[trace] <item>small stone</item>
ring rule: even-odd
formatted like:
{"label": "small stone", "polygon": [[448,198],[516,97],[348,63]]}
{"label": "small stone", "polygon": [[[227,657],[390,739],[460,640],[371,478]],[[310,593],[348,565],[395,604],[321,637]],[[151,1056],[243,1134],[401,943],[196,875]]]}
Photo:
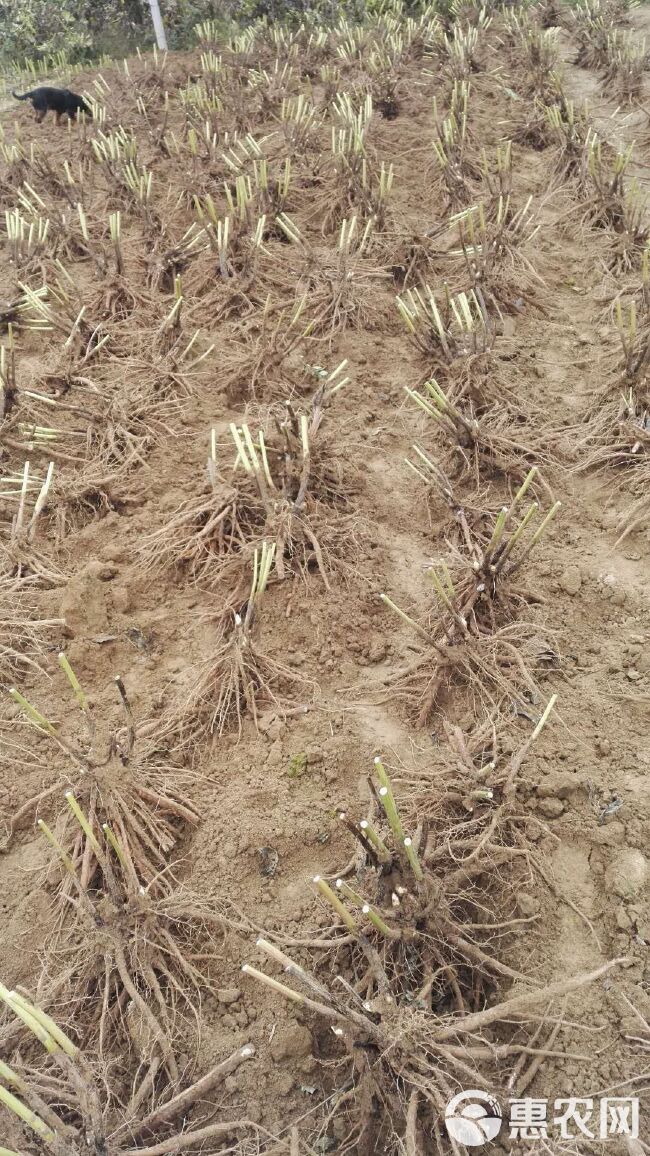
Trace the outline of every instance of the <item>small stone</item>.
{"label": "small stone", "polygon": [[279,740],[276,740],[272,745],[269,751],[266,762],[267,766],[274,767],[280,766],[283,760],[282,746]]}
{"label": "small stone", "polygon": [[370,644],[368,651],[368,659],[370,663],[377,664],[381,662],[385,659],[387,652],[387,643],[382,640],[377,640]]}
{"label": "small stone", "polygon": [[286,1096],[291,1092],[294,1087],[295,1083],[294,1079],[289,1072],[278,1074],[274,1080],[274,1090],[280,1095]]}
{"label": "small stone", "polygon": [[611,743],[609,739],[605,738],[598,738],[596,741],[595,746],[597,753],[603,756],[608,756],[611,752]]}
{"label": "small stone", "polygon": [[522,892],[517,895],[517,907],[520,917],[529,918],[539,913],[539,905],[535,898],[527,893]]}
{"label": "small stone", "polygon": [[221,1024],[225,1027],[233,1031],[238,1029],[238,1025],[236,1020],[233,1015],[227,1013],[222,1016],[221,1020]]}
{"label": "small stone", "polygon": [[241,997],[241,990],[237,988],[228,988],[224,989],[218,989],[217,994],[217,998],[220,1004],[227,1006],[237,1002]]}
{"label": "small stone", "polygon": [[113,585],[111,595],[113,607],[116,612],[122,614],[127,614],[131,607],[131,603],[130,592],[126,586]]}
{"label": "small stone", "polygon": [[533,842],[537,842],[541,837],[543,832],[539,822],[529,821],[526,824],[525,829],[526,837]]}
{"label": "small stone", "polygon": [[650,915],[645,915],[637,918],[635,921],[637,933],[646,944],[650,944]]}
{"label": "small stone", "polygon": [[625,590],[621,589],[618,589],[613,592],[610,602],[614,605],[620,607],[624,606],[626,601],[627,596]]}
{"label": "small stone", "polygon": [[109,624],[106,595],[103,583],[97,571],[102,569],[102,563],[91,562],[86,567],[71,578],[64,589],[60,604],[60,616],[65,619],[67,636],[93,636],[107,631]]}
{"label": "small stone", "polygon": [[579,779],[569,772],[559,772],[554,774],[552,773],[538,786],[537,793],[539,799],[549,798],[566,799],[578,790],[581,784]]}
{"label": "small stone", "polygon": [[546,798],[538,800],[538,808],[544,816],[550,819],[557,818],[563,814],[564,806],[560,799],[554,798]]}
{"label": "small stone", "polygon": [[637,681],[642,678],[642,673],[634,668],[628,668],[626,671],[626,677],[631,681]]}
{"label": "small stone", "polygon": [[564,592],[571,596],[575,596],[580,590],[582,583],[582,577],[579,568],[575,565],[569,565],[564,570],[560,578],[560,586]]}
{"label": "small stone", "polygon": [[605,873],[605,885],[607,889],[623,899],[634,899],[639,895],[646,885],[648,873],[648,864],[646,858],[639,850],[632,848],[624,848],[615,855]]}
{"label": "small stone", "polygon": [[296,1023],[286,1023],[278,1028],[270,1045],[270,1051],[273,1059],[277,1062],[284,1059],[305,1058],[311,1054],[312,1044],[311,1032],[305,1027]]}
{"label": "small stone", "polygon": [[620,905],[616,911],[616,922],[619,929],[623,931],[632,931],[632,921],[624,905]]}
{"label": "small stone", "polygon": [[273,712],[268,712],[258,717],[257,728],[261,734],[265,734],[269,733],[273,725],[277,720],[277,715]]}
{"label": "small stone", "polygon": [[[109,542],[102,548],[103,555],[106,562],[119,563],[125,561],[126,553],[123,543]],[[106,527],[106,518],[102,526]]]}

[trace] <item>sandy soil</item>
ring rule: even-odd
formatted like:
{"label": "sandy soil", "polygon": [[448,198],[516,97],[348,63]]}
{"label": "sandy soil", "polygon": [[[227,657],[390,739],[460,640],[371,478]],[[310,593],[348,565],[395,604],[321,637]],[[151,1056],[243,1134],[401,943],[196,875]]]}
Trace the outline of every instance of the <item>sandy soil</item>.
{"label": "sandy soil", "polygon": [[[134,874],[160,903],[180,904],[174,928],[196,972],[160,997],[178,1016],[171,1030],[179,1082],[186,1084],[248,1042],[256,1053],[187,1116],[189,1123],[248,1120],[250,1127],[208,1142],[205,1151],[380,1152],[447,1150],[437,1105],[423,1098],[415,1128],[395,1108],[409,1098],[394,1072],[334,1043],[328,1022],[240,973],[245,961],[283,978],[254,943],[265,932],[330,987],[339,973],[369,1000],[378,995],[333,910],[315,892],[312,876],[345,877],[378,906],[391,906],[338,814],[381,820],[367,782],[377,755],[388,769],[400,813],[452,915],[446,924],[430,897],[417,931],[426,941],[409,978],[409,952],[369,928],[399,1005],[416,1035],[523,993],[622,962],[565,998],[544,999],[487,1032],[485,1055],[467,1062],[504,1103],[514,1093],[541,1098],[641,1096],[641,1140],[648,1139],[648,909],[646,849],[650,833],[648,643],[650,537],[643,507],[633,533],[620,537],[648,480],[647,441],[640,443],[638,473],[617,455],[620,398],[633,389],[639,414],[648,402],[645,368],[625,378],[614,303],[642,305],[642,248],[600,220],[589,175],[557,176],[558,142],[535,109],[533,77],[521,39],[497,17],[478,37],[468,108],[464,205],[485,201],[494,220],[497,152],[512,142],[511,209],[530,207],[523,233],[482,282],[492,348],[448,359],[439,345],[419,350],[396,308],[396,294],[427,285],[457,294],[471,287],[453,212],[432,146],[436,122],[449,110],[454,75],[444,49],[405,52],[397,67],[396,118],[374,113],[364,133],[370,184],[392,164],[393,185],[384,205],[347,188],[330,152],[336,88],[360,104],[372,80],[370,39],[356,51],[276,47],[268,35],[223,53],[220,73],[197,53],[141,59],[74,79],[106,109],[94,127],[36,125],[25,106],[3,117],[2,208],[50,219],[48,236],[30,252],[3,234],[1,317],[14,323],[16,381],[0,427],[2,683],[15,686],[54,725],[59,741],[37,730],[6,694],[0,712],[4,770],[0,796],[7,841],[0,862],[0,980],[38,996],[115,1081],[113,1111],[122,1111],[157,1049],[130,1025],[117,980],[105,986],[105,946],[90,977],[78,962],[92,940],[70,898],[77,894],[34,820],[44,818],[71,851],[95,909],[111,901],[109,877],[65,814],[64,790],[71,785],[95,824],[150,807],[154,835],[134,840]],[[456,584],[475,580],[458,510],[484,552],[497,517],[534,464],[540,469],[525,500],[562,508],[512,579],[478,604],[484,666],[451,665],[379,599],[385,594],[446,645],[461,628],[435,593],[428,570],[447,564]],[[268,512],[236,459],[229,423],[265,429],[273,477],[285,469],[292,502],[303,473],[299,425],[322,381],[344,361],[348,383],[328,400],[312,439],[303,530]],[[596,70],[575,66],[576,31],[565,21],[556,35],[565,95],[587,110],[604,148],[636,141],[631,175],[646,186],[649,132],[643,102],[624,107]],[[248,604],[255,546],[279,541],[278,559],[243,646],[257,672],[234,708],[216,717],[225,676],[219,657]],[[288,192],[283,203],[256,190],[223,275],[202,225],[229,212],[223,182],[252,178],[266,156],[273,190],[291,156]],[[454,438],[406,397],[432,377],[485,434],[482,452]],[[339,281],[341,223],[358,213],[360,237],[373,208],[384,214]],[[408,467],[415,442],[444,470],[454,491],[449,504]],[[92,740],[57,659],[63,649],[88,698],[96,725]],[[50,285],[50,329],[31,329],[38,305],[13,308],[22,291]],[[303,92],[315,105],[314,127],[301,136],[281,104]],[[508,788],[508,762],[528,741],[551,695],[556,705]],[[531,674],[510,659],[496,684],[490,664],[494,638],[508,640]],[[144,205],[123,174],[130,154],[153,181]],[[8,1139],[21,1153],[42,1151],[1,1107]],[[127,759],[128,725],[113,678],[120,674],[135,721],[136,745]],[[26,459],[35,478],[17,534],[18,484]],[[26,531],[49,461],[54,480],[32,534]],[[288,398],[298,418],[288,467],[281,428]],[[224,537],[200,535],[213,514],[234,503]],[[444,888],[466,856],[482,868],[450,894]],[[462,1088],[462,1075],[437,1056],[441,1093]],[[176,1083],[158,1074],[145,1106],[164,1101]],[[597,1139],[563,1144],[555,1136],[548,1151],[600,1151]],[[135,961],[153,923],[125,930]],[[303,240],[292,245],[274,219],[280,207]],[[613,1137],[602,1150],[633,1156],[644,1150]],[[495,1148],[529,1152],[531,1143],[502,1134]],[[119,268],[108,221],[122,212]],[[424,652],[423,682],[399,677]],[[261,212],[266,213],[261,250],[249,241]],[[444,975],[417,1005],[416,995],[438,968]],[[4,1055],[15,1062],[17,1042],[4,1026]],[[101,144],[122,131],[138,145],[129,147]],[[135,985],[156,1008],[144,967]],[[521,1043],[548,1050],[531,1067]],[[641,10],[630,17],[640,36],[650,21]],[[320,65],[341,69],[329,90]],[[214,429],[214,485],[206,469]],[[59,431],[44,444],[34,425]],[[184,300],[174,316],[174,275]],[[119,1008],[104,1021],[101,1000]],[[161,907],[146,916],[162,927]]]}

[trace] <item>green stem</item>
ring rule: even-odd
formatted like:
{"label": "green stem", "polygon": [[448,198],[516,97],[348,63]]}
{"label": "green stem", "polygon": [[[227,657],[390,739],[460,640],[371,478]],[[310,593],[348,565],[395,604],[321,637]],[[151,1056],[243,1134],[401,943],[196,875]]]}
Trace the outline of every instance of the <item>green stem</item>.
{"label": "green stem", "polygon": [[10,696],[19,705],[30,720],[47,733],[56,738],[56,732],[53,726],[17,689],[12,687],[8,692]]}
{"label": "green stem", "polygon": [[558,697],[558,695],[554,693],[549,701],[534,730],[531,736],[531,742],[538,737],[545,725],[554,707]]}
{"label": "green stem", "polygon": [[17,992],[12,992],[12,1007],[18,1005],[35,1018],[68,1056],[72,1059],[76,1056],[78,1049],[53,1019],[39,1007],[29,1001]]}
{"label": "green stem", "polygon": [[103,858],[103,851],[89,823],[78,804],[72,791],[67,791],[64,795],[69,806],[91,845],[95,853],[100,860]]}
{"label": "green stem", "polygon": [[374,849],[377,853],[378,858],[382,864],[389,864],[392,860],[392,855],[383,840],[373,826],[366,820],[361,820],[359,824],[360,828],[368,838]]}
{"label": "green stem", "polygon": [[66,869],[72,877],[76,879],[76,872],[73,861],[59,842],[54,834],[44,820],[39,818],[36,823],[39,829],[44,835],[61,859]]}
{"label": "green stem", "polygon": [[379,598],[395,613],[406,623],[410,626],[429,643],[431,641],[425,629],[418,624],[415,620],[411,618],[402,610],[386,595],[382,593]]}
{"label": "green stem", "polygon": [[538,502],[533,502],[505,545],[501,555],[495,565],[495,570],[498,572],[503,566],[506,560],[512,552],[517,542],[521,537],[530,522],[536,514],[538,510]]}
{"label": "green stem", "polygon": [[421,883],[424,878],[424,873],[417,854],[410,837],[405,837],[403,841],[404,850],[416,880]]}
{"label": "green stem", "polygon": [[366,904],[366,900],[360,895],[343,880],[341,879],[336,879],[336,888],[352,903],[361,909],[363,909]]}
{"label": "green stem", "polygon": [[315,876],[313,881],[321,894],[330,904],[351,932],[356,933],[357,929],[357,925],[354,917],[350,914],[329,885],[319,876]]}
{"label": "green stem", "polygon": [[6,1005],[28,1028],[36,1037],[50,1055],[60,1050],[59,1046],[50,1034],[33,1014],[14,1000],[14,993],[9,991],[4,985],[0,983],[0,998]]}
{"label": "green stem", "polygon": [[389,938],[397,938],[399,934],[389,927],[386,923],[370,905],[364,904],[361,912],[366,916],[376,929]]}
{"label": "green stem", "polygon": [[380,785],[379,796],[390,826],[399,847],[402,847],[404,839],[404,832],[395,802],[389,778],[380,758],[376,757],[374,761],[375,769]]}
{"label": "green stem", "polygon": [[56,1135],[45,1123],[41,1118],[0,1084],[0,1103],[2,1103],[29,1127],[44,1141],[48,1143],[57,1139]]}
{"label": "green stem", "polygon": [[88,705],[86,697],[76,676],[65,654],[61,651],[58,656],[59,665],[60,665],[72,687],[74,693],[81,710],[85,713],[88,711]]}
{"label": "green stem", "polygon": [[118,858],[123,868],[128,869],[128,864],[118,841],[115,835],[107,823],[102,824],[102,829],[108,841]]}

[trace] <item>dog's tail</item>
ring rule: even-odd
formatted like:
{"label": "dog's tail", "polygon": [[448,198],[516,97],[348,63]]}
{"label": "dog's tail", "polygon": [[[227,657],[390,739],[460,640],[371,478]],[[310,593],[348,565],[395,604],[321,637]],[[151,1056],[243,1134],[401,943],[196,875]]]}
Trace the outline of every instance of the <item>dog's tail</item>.
{"label": "dog's tail", "polygon": [[31,91],[26,93],[22,95],[18,94],[14,91],[12,91],[12,96],[16,99],[20,101],[26,100],[30,98],[33,94]]}

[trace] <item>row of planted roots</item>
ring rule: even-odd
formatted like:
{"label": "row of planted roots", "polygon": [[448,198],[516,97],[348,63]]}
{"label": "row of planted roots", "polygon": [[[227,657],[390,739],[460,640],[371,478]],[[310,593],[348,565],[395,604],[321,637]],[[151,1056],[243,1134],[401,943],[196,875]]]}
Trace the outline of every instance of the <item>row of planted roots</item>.
{"label": "row of planted roots", "polygon": [[[562,86],[558,24],[568,25],[579,55],[630,101],[637,97],[646,59],[625,28],[626,10],[606,0],[562,12],[547,3],[517,13],[436,4],[411,17],[396,4],[360,25],[253,26],[224,45],[210,23],[197,28],[200,48],[190,61],[157,56],[102,70],[93,83],[93,124],[70,127],[60,152],[7,132],[0,142],[6,249],[12,261],[13,290],[1,313],[0,432],[2,491],[0,667],[23,722],[6,733],[10,759],[46,760],[54,749],[66,770],[12,816],[8,839],[34,818],[53,855],[46,882],[56,905],[56,927],[38,989],[31,997],[2,989],[0,1097],[24,1133],[52,1154],[170,1152],[228,1147],[249,1135],[299,1154],[337,1125],[340,1151],[417,1150],[424,1134],[444,1150],[440,1113],[456,1085],[481,1087],[488,1058],[507,1064],[520,1094],[532,1080],[545,1040],[531,1048],[525,1017],[590,977],[580,977],[499,1004],[496,987],[520,976],[497,958],[512,927],[512,886],[534,867],[516,787],[521,761],[553,712],[538,679],[560,661],[535,619],[525,566],[561,509],[545,476],[566,436],[532,394],[504,320],[523,311],[548,315],[544,260],[565,227],[599,234],[606,273],[620,283],[611,317],[621,344],[575,431],[573,471],[615,468],[627,498],[619,533],[631,533],[647,514],[648,225],[645,205],[629,173],[633,155],[602,141]],[[443,530],[446,552],[427,573],[428,610],[413,609],[399,588],[380,594],[386,610],[410,632],[415,658],[363,692],[401,704],[418,727],[428,724],[445,695],[469,692],[480,711],[469,733],[447,726],[449,757],[434,806],[429,791],[394,797],[389,771],[376,759],[366,817],[340,816],[356,854],[346,875],[313,881],[333,923],[291,942],[278,933],[258,940],[263,965],[244,969],[311,1015],[323,1055],[340,1078],[317,1121],[274,1138],[250,1120],[215,1120],[205,1105],[215,1087],[256,1049],[247,1044],[202,1077],[178,1069],[178,1039],[200,1023],[202,1000],[215,985],[214,937],[254,928],[223,899],[218,909],[177,883],[174,861],[199,817],[190,797],[199,753],[271,705],[282,713],[315,698],[318,687],[265,649],[260,631],[271,588],[300,576],[313,592],[355,582],[354,551],[365,540],[358,499],[367,480],[359,449],[353,363],[334,354],[342,333],[383,328],[404,338],[422,371],[404,390],[406,420],[419,430],[407,460],[415,504],[423,493]],[[162,721],[134,719],[127,684],[115,679],[116,717],[99,717],[66,655],[60,654],[61,724],[38,703],[46,651],[63,623],[38,617],[42,599],[67,579],[66,540],[176,438],[183,409],[219,378],[222,414],[205,436],[207,464],[177,511],[144,534],[137,560],[142,571],[210,591],[219,607],[212,650]],[[417,75],[435,96],[429,128],[431,192],[414,231],[400,207],[400,169],[375,143],[398,113],[408,125],[413,110],[407,82]],[[511,139],[486,142],[477,109],[494,82],[495,52],[508,79],[499,92]],[[534,729],[510,758],[501,758],[497,728],[514,703],[537,711]],[[516,159],[525,148],[546,151],[550,186],[537,202],[521,191]],[[28,349],[45,366],[35,380],[26,365]],[[119,1075],[110,1060],[129,1053]]]}

